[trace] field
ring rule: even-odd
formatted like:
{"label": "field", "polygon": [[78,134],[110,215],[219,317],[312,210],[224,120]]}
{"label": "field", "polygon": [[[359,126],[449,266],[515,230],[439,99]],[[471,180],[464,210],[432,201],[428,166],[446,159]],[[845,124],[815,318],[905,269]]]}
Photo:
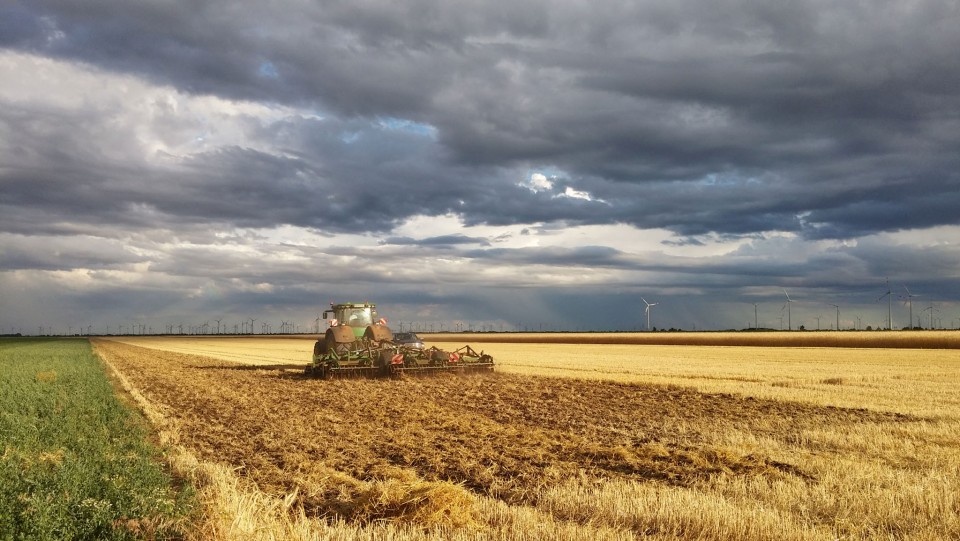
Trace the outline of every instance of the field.
{"label": "field", "polygon": [[140,415],[119,402],[101,364],[83,339],[28,339],[0,338],[0,539],[130,539],[135,537],[158,539],[181,538],[190,510],[190,490],[180,490],[162,467],[159,451],[147,442],[151,429]]}
{"label": "field", "polygon": [[[868,407],[888,412],[909,412],[931,416],[960,412],[960,395],[949,384],[957,375],[960,341],[959,332],[935,332],[805,333],[814,338],[791,338],[791,333],[745,333],[761,347],[734,345],[742,342],[744,333],[664,333],[663,339],[655,333],[524,334],[486,335],[421,334],[430,344],[450,350],[470,342],[496,357],[499,371],[634,383],[658,383],[693,387],[704,392],[739,393],[750,396],[856,408]],[[315,335],[292,337],[124,337],[115,340],[143,347],[203,356],[250,365],[269,365],[298,372],[310,358]],[[871,336],[885,344],[915,344],[918,348],[867,348]],[[792,341],[810,344],[805,347],[784,346]],[[842,347],[818,347],[814,344],[846,344]],[[674,345],[684,336],[691,344]]]}
{"label": "field", "polygon": [[[398,381],[316,381],[299,375],[313,345],[308,339],[250,338],[133,338],[95,342],[96,349],[122,376],[179,450],[196,461],[191,467],[212,509],[201,537],[235,538],[552,539],[939,539],[960,537],[960,362],[951,350],[594,344],[482,343],[499,361],[497,374],[471,377],[438,377]],[[229,479],[210,480],[213,466]]]}

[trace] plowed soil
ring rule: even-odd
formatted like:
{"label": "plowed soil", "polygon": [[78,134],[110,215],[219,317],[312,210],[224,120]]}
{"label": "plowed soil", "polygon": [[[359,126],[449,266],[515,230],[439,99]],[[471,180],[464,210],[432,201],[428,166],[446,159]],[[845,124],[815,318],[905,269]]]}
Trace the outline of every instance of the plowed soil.
{"label": "plowed soil", "polygon": [[514,503],[534,503],[540,489],[576,476],[688,485],[719,475],[810,477],[810,473],[767,456],[737,454],[715,443],[716,427],[731,427],[775,439],[788,439],[806,429],[833,425],[910,420],[900,415],[704,393],[677,387],[560,379],[499,373],[473,376],[438,376],[420,379],[323,381],[310,379],[284,367],[245,366],[213,359],[98,340],[96,350],[115,365],[141,393],[179,423],[181,443],[193,449],[200,459],[231,464],[265,491],[283,495],[297,490],[308,514],[354,518],[360,483],[381,480],[452,481],[474,492]]}

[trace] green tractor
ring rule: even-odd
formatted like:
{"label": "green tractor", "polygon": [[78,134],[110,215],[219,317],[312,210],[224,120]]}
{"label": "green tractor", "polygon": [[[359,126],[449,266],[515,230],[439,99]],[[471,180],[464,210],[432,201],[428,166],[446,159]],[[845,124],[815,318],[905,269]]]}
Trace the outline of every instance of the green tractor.
{"label": "green tractor", "polygon": [[405,373],[417,373],[441,370],[463,372],[491,371],[493,367],[493,357],[482,352],[478,353],[469,346],[465,346],[453,352],[446,352],[434,347],[426,348],[421,344],[410,345],[396,341],[385,319],[379,317],[374,304],[365,302],[332,304],[322,315],[330,324],[324,335],[315,342],[312,362],[305,370],[307,375],[325,378],[358,377],[395,377]]}
{"label": "green tractor", "polygon": [[[331,308],[323,313],[323,319],[328,320],[330,327],[326,332],[323,341],[323,347],[330,351],[338,344],[349,343],[359,340],[364,340],[376,342],[393,341],[393,333],[386,325],[386,320],[379,317],[374,304],[366,303],[353,303],[331,304]],[[332,314],[333,319],[329,319]]]}

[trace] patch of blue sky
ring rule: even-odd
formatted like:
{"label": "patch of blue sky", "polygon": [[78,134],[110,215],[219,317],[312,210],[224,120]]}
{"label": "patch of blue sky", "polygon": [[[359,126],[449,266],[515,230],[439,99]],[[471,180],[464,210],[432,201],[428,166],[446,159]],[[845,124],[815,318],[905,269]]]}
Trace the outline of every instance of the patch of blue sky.
{"label": "patch of blue sky", "polygon": [[543,166],[528,169],[526,173],[526,178],[531,178],[534,174],[538,174],[542,175],[551,181],[555,180],[568,178],[568,174],[564,171],[553,166]]}
{"label": "patch of blue sky", "polygon": [[276,67],[272,62],[268,61],[263,61],[260,65],[257,72],[260,77],[270,79],[279,79],[279,74]]}
{"label": "patch of blue sky", "polygon": [[309,111],[300,110],[297,114],[301,117],[305,119],[313,120],[318,121],[326,120],[329,115],[325,112],[317,110]]}
{"label": "patch of blue sky", "polygon": [[377,124],[381,129],[406,132],[435,139],[437,134],[437,128],[429,124],[417,122],[407,119],[392,117],[378,117]]}
{"label": "patch of blue sky", "polygon": [[742,177],[737,175],[721,173],[710,173],[701,178],[696,182],[699,184],[709,186],[731,186],[744,184],[749,182],[751,179]]}
{"label": "patch of blue sky", "polygon": [[348,144],[354,143],[360,139],[362,135],[360,131],[345,131],[340,133],[340,139],[343,143]]}

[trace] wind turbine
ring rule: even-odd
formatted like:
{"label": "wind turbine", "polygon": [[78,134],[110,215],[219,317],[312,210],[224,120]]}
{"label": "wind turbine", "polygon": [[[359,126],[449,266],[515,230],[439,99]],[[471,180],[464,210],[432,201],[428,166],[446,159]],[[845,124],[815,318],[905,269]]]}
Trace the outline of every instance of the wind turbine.
{"label": "wind turbine", "polygon": [[[892,292],[889,283],[889,278],[886,282],[887,286],[887,291],[877,299],[877,303],[885,297],[889,298],[888,299],[888,330],[892,330]],[[912,320],[911,323],[912,326]]]}
{"label": "wind turbine", "polygon": [[791,313],[790,309],[790,305],[793,301],[789,296],[784,288],[784,293],[786,297],[786,302],[784,306],[786,307],[788,315],[788,331],[792,331]]}
{"label": "wind turbine", "polygon": [[838,331],[840,330],[839,323],[839,316],[840,314],[839,305],[833,304],[829,304],[832,306],[836,308],[836,329],[834,329]]}
{"label": "wind turbine", "polygon": [[645,310],[647,321],[647,329],[648,333],[651,329],[650,318],[651,307],[660,304],[658,303],[649,303],[645,298],[641,297],[646,306]]}
{"label": "wind turbine", "polygon": [[757,309],[758,303],[753,303],[755,310],[755,323],[754,330],[758,330],[758,324]]}
{"label": "wind turbine", "polygon": [[921,313],[929,310],[930,312],[930,330],[934,330],[934,311],[939,312],[937,308],[936,309],[932,303],[931,305],[921,311]]}
{"label": "wind turbine", "polygon": [[909,304],[909,308],[910,322],[909,326],[911,329],[914,325],[912,315],[912,298],[919,295],[913,295],[909,290],[905,284],[904,288],[906,292],[906,299],[905,304]]}

